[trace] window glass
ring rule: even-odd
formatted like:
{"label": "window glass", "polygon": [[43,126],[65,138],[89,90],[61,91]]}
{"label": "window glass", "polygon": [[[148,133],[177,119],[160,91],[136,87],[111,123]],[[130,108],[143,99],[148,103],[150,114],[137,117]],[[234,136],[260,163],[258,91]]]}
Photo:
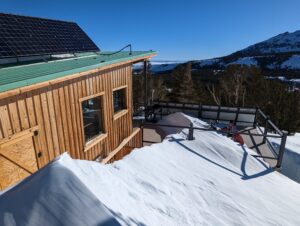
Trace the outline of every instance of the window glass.
{"label": "window glass", "polygon": [[126,109],[126,98],[125,94],[126,89],[119,89],[121,90],[117,90],[113,92],[114,111],[114,113],[116,113],[124,109]]}
{"label": "window glass", "polygon": [[102,133],[103,133],[102,109],[101,101],[101,97],[97,97],[87,100],[83,101],[82,104],[83,119],[84,129],[85,142],[87,142],[91,140],[95,137]]}

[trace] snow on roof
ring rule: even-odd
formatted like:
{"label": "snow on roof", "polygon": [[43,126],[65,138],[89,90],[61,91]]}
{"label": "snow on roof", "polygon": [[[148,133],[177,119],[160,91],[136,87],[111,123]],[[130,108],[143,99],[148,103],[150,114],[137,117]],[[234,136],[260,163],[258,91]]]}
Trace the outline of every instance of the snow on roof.
{"label": "snow on roof", "polygon": [[[268,167],[265,162],[259,161],[251,156],[252,151],[244,146],[240,146],[227,137],[215,132],[194,131],[195,141],[186,141],[186,130],[169,136],[161,143],[134,150],[131,154],[120,160],[108,165],[103,165],[96,162],[81,160],[73,160],[66,153],[57,162],[73,172],[81,181],[110,211],[122,225],[300,225],[300,185]],[[189,117],[197,127],[206,126],[205,122]],[[177,114],[171,121],[175,118],[177,122],[186,120],[184,114]],[[73,183],[69,182],[69,177],[65,177],[66,181],[61,186],[73,187]],[[22,194],[31,193],[29,188]],[[82,198],[81,193],[78,193],[78,198]],[[44,186],[51,186],[47,182]],[[7,214],[8,218],[14,215]],[[66,206],[65,210],[72,207]],[[79,208],[84,211],[84,206]],[[17,203],[13,206],[17,209]],[[55,204],[60,206],[60,202]]]}

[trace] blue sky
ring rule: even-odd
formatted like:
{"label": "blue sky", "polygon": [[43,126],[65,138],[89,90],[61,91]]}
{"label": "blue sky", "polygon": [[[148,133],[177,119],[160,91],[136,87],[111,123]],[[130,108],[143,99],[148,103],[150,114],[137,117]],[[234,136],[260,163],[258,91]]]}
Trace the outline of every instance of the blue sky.
{"label": "blue sky", "polygon": [[83,0],[0,0],[0,12],[3,12],[73,21],[77,22],[88,34],[102,50],[117,50],[129,43],[133,45],[133,50],[158,50],[157,60],[181,60],[202,59],[223,56],[250,45],[286,31],[300,30],[300,0],[209,0],[205,1],[187,0],[125,0]]}

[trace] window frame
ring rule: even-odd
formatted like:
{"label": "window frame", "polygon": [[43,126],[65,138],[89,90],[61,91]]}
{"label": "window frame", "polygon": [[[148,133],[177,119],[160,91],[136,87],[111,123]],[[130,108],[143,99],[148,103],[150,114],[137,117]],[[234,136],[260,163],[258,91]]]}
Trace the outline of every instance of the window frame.
{"label": "window frame", "polygon": [[[113,115],[113,119],[115,120],[119,118],[128,113],[128,86],[126,85],[121,86],[117,87],[112,90],[112,109],[114,114]],[[125,90],[123,91],[124,93],[124,100],[125,108],[116,112],[115,113],[114,106],[114,93],[115,91],[119,91],[121,90]]]}
{"label": "window frame", "polygon": [[[81,126],[82,138],[84,150],[84,152],[86,152],[91,148],[100,142],[107,137],[107,132],[106,128],[107,128],[106,124],[105,115],[105,103],[104,105],[105,97],[104,99],[105,92],[101,92],[96,94],[95,94],[80,98],[79,100],[81,120]],[[102,133],[96,136],[90,140],[86,141],[85,136],[83,115],[82,102],[99,97],[100,97],[100,104],[102,111],[101,118],[102,116]]]}

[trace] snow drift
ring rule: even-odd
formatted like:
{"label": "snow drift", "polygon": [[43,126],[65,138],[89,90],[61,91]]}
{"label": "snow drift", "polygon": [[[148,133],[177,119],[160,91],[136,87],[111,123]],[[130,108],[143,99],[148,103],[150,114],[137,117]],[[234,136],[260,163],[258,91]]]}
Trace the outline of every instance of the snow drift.
{"label": "snow drift", "polygon": [[[76,226],[88,225],[101,226],[111,226],[120,225],[106,208],[76,176],[63,164],[59,158],[33,175],[0,196],[0,226],[7,226],[19,225],[26,226],[69,225]],[[68,155],[64,155],[72,161]]]}
{"label": "snow drift", "polygon": [[[194,131],[195,141],[186,141],[186,130],[177,134],[168,135],[162,143],[134,150],[130,155],[121,160],[105,166],[95,162],[71,159],[66,153],[56,162],[56,164],[71,171],[97,199],[102,202],[122,225],[274,225],[300,225],[300,185],[268,167],[265,162],[257,160],[250,155],[252,151],[215,132]],[[8,218],[14,218],[19,206],[15,204],[10,204],[11,208],[5,210]],[[65,181],[61,186],[73,187],[73,183],[69,182],[69,176],[65,176]],[[188,117],[198,126],[205,126],[205,122]],[[0,203],[0,212],[3,216],[4,204],[1,196]],[[176,114],[177,121],[186,120],[182,114]],[[29,194],[36,192],[28,187],[22,194]],[[9,191],[12,197],[20,185]],[[78,192],[76,198],[83,200],[85,196]],[[64,212],[74,207],[67,205]],[[78,213],[84,210],[86,206],[82,206]],[[34,200],[32,205],[39,205]],[[47,182],[45,186],[51,186]]]}
{"label": "snow drift", "polygon": [[[282,163],[282,167],[281,172],[293,180],[299,183],[300,183],[300,133],[296,133],[295,135],[288,136],[287,139],[285,150],[285,152]],[[280,143],[280,139],[272,138],[270,139],[274,146],[278,148],[276,149],[279,150]]]}

